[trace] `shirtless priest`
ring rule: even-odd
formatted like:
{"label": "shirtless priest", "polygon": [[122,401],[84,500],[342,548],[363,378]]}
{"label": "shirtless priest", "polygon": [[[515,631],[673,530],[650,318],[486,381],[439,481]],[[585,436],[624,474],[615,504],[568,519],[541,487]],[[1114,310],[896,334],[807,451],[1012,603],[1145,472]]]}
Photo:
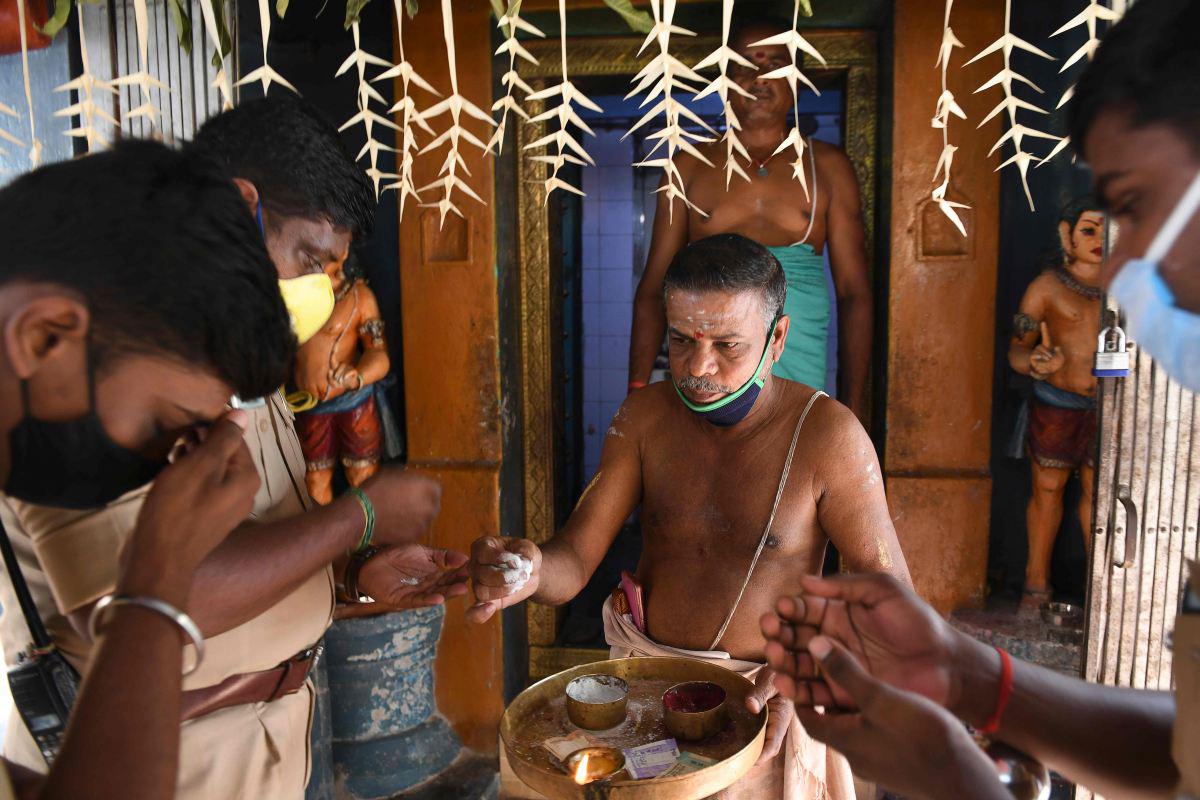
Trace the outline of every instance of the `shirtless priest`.
{"label": "shirtless priest", "polygon": [[778,260],[763,246],[738,234],[719,234],[682,247],[666,272],[664,289],[672,383],[658,383],[629,395],[607,433],[599,469],[564,528],[542,546],[523,539],[485,537],[474,542],[471,570],[477,601],[467,614],[477,621],[526,598],[553,606],[568,602],[584,587],[630,513],[641,503],[644,545],[636,581],[605,604],[605,630],[612,656],[679,655],[707,660],[751,677],[759,688],[749,702],[751,710],[769,707],[768,739],[760,764],[725,796],[732,798],[853,798],[853,788],[846,762],[803,734],[790,705],[776,698],[769,670],[761,669],[765,642],[757,621],[779,596],[791,592],[799,576],[819,573],[828,541],[833,541],[852,572],[884,571],[908,582],[908,572],[890,519],[876,454],[867,435],[851,411],[810,387],[771,375],[784,347],[790,320],[782,314],[786,279]]}

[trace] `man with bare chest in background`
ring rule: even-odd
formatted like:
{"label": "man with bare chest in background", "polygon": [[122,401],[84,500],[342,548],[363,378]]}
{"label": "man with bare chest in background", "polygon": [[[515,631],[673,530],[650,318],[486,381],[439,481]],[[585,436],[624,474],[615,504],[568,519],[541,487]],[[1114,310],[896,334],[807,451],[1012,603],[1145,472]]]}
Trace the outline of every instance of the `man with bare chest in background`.
{"label": "man with bare chest in background", "polygon": [[907,582],[908,572],[891,523],[876,455],[868,436],[850,411],[813,388],[774,376],[770,371],[785,347],[790,321],[782,312],[786,279],[778,262],[765,247],[737,234],[722,234],[683,247],[664,276],[672,380],[629,395],[606,435],[599,469],[562,531],[541,546],[524,539],[485,537],[474,543],[471,570],[478,602],[468,613],[477,621],[526,598],[550,605],[563,605],[583,589],[630,513],[641,504],[645,543],[634,587],[605,604],[605,632],[613,655],[679,655],[711,661],[750,677],[758,688],[748,703],[753,711],[768,707],[767,741],[759,764],[727,797],[807,799],[854,797],[844,760],[808,739],[795,721],[791,705],[776,700],[770,670],[761,668],[765,641],[757,621],[803,575],[819,574],[828,542],[834,542],[850,570],[888,572]]}
{"label": "man with bare chest in background", "polygon": [[873,303],[867,263],[859,187],[850,160],[838,147],[813,139],[805,140],[805,193],[788,162],[792,149],[773,155],[789,132],[793,98],[787,80],[761,77],[792,62],[786,46],[754,44],[788,29],[787,23],[754,18],[740,22],[731,34],[730,45],[754,68],[732,63],[728,75],[748,96],[732,91],[728,100],[741,125],[739,137],[750,157],[735,156],[749,180],[736,176],[726,181],[724,143],[697,144],[712,166],[688,154],[677,154],[675,160],[690,202],[704,214],[678,203],[672,211],[667,193],[660,193],[645,271],[636,291],[631,337],[629,378],[631,389],[643,386],[649,379],[666,331],[663,301],[663,276],[676,253],[690,242],[721,233],[738,233],[766,246],[781,263],[787,282],[786,312],[791,319],[791,335],[772,372],[778,376],[819,389],[833,389],[826,386],[831,311],[823,255],[828,249],[838,311],[838,396],[860,420],[865,419],[873,324]]}
{"label": "man with bare chest in background", "polygon": [[1028,557],[1022,605],[1033,610],[1052,598],[1049,573],[1053,545],[1062,519],[1064,491],[1073,470],[1079,470],[1082,491],[1077,513],[1088,545],[1093,498],[1096,419],[1095,396],[1097,382],[1092,370],[1101,310],[1100,272],[1103,254],[1105,216],[1094,199],[1085,196],[1064,209],[1059,222],[1061,262],[1041,274],[1028,286],[1015,319],[1008,360],[1013,369],[1034,379],[1029,416],[1028,448],[1032,472],[1032,493],[1027,512]]}

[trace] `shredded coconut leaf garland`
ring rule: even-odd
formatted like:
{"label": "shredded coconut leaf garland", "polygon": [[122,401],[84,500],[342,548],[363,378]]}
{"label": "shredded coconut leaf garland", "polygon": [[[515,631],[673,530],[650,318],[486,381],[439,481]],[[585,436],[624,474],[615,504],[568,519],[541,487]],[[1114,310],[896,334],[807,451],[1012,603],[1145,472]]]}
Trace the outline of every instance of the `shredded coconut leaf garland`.
{"label": "shredded coconut leaf garland", "polygon": [[998,51],[1003,54],[1003,68],[974,92],[978,93],[998,85],[1002,88],[1005,97],[984,118],[977,127],[981,127],[1002,111],[1008,112],[1009,128],[989,150],[990,155],[1001,149],[1005,143],[1011,141],[1015,152],[1011,157],[1000,164],[996,171],[1013,164],[1019,172],[1023,188],[1031,211],[1035,209],[1028,183],[1028,170],[1030,166],[1043,160],[1024,149],[1025,137],[1046,139],[1058,142],[1060,137],[1034,129],[1018,122],[1017,110],[1045,115],[1047,111],[1016,96],[1013,89],[1014,81],[1032,88],[1039,94],[1045,94],[1032,80],[1012,70],[1011,57],[1014,49],[1019,49],[1052,61],[1057,59],[1011,32],[1011,0],[1006,0],[1005,13],[1005,31],[1003,35],[986,47],[965,64],[968,65]]}
{"label": "shredded coconut leaf garland", "polygon": [[[685,207],[707,217],[706,212],[691,203],[686,196],[684,182],[674,160],[677,151],[684,151],[711,167],[713,163],[694,146],[693,142],[712,142],[718,138],[716,132],[701,118],[675,98],[673,91],[678,90],[695,94],[706,81],[699,73],[683,64],[668,51],[672,34],[695,36],[695,32],[673,25],[676,0],[650,0],[654,24],[638,52],[640,56],[650,44],[658,44],[659,53],[633,78],[634,86],[625,99],[647,92],[639,107],[644,108],[657,98],[662,97],[626,133],[624,139],[660,115],[665,115],[665,127],[647,136],[647,140],[655,142],[643,160],[635,164],[636,167],[659,167],[665,172],[664,184],[655,190],[668,198],[669,219],[673,220],[675,200],[680,200]],[[686,119],[707,133],[697,133],[685,129],[683,123]]]}
{"label": "shredded coconut leaf garland", "polygon": [[420,192],[437,188],[442,188],[442,198],[435,203],[422,203],[423,207],[436,207],[439,211],[439,226],[443,225],[447,214],[452,213],[463,216],[453,199],[453,191],[458,190],[480,203],[486,202],[457,174],[460,168],[467,176],[471,174],[460,152],[463,141],[483,151],[487,151],[487,145],[463,126],[463,115],[474,118],[491,126],[497,125],[490,115],[461,95],[458,86],[451,0],[441,0],[444,39],[446,45],[452,94],[419,114],[418,118],[425,123],[444,114],[449,116],[450,125],[445,131],[419,151],[423,155],[448,142],[450,147],[439,172],[440,178],[416,190]]}
{"label": "shredded coconut leaf garland", "polygon": [[697,101],[715,92],[722,102],[726,130],[720,140],[726,145],[725,184],[727,191],[735,174],[747,181],[751,180],[739,162],[738,155],[747,162],[751,160],[748,152],[738,137],[741,126],[729,100],[730,91],[752,100],[754,96],[728,77],[728,67],[731,62],[748,69],[757,70],[755,66],[729,46],[729,37],[734,0],[723,0],[722,11],[722,42],[720,47],[696,64],[694,69],[698,71],[715,66],[719,71],[718,76],[696,95]]}
{"label": "shredded coconut leaf garland", "polygon": [[389,114],[400,116],[399,131],[400,131],[396,180],[383,188],[387,190],[396,190],[399,195],[397,200],[399,216],[402,220],[406,200],[412,197],[419,205],[422,199],[415,186],[413,172],[415,156],[419,150],[415,128],[420,128],[430,136],[434,135],[433,129],[420,117],[413,95],[414,86],[436,96],[441,96],[426,80],[419,75],[405,57],[403,34],[403,22],[406,14],[402,4],[404,0],[395,0],[399,55],[400,59],[398,63],[376,77],[373,82],[400,78],[401,84],[400,98],[389,110]]}
{"label": "shredded coconut leaf garland", "polygon": [[[763,79],[786,79],[793,94],[794,115],[797,120],[788,135],[772,155],[777,155],[790,147],[794,150],[795,160],[791,163],[793,175],[800,183],[807,199],[809,194],[804,168],[805,164],[804,153],[807,145],[800,132],[798,106],[800,82],[804,84],[819,97],[820,92],[800,68],[800,52],[805,53],[825,65],[825,58],[798,32],[798,22],[802,9],[802,0],[795,0],[793,16],[792,30],[755,42],[752,46],[786,45],[791,57],[791,64],[764,74]],[[804,3],[804,7],[811,16],[811,9]]]}
{"label": "shredded coconut leaf garland", "polygon": [[949,23],[953,0],[946,0],[942,40],[935,66],[940,68],[941,92],[936,104],[935,113],[931,123],[933,128],[941,130],[943,147],[936,166],[933,180],[936,184],[940,176],[943,181],[932,190],[931,198],[962,235],[966,237],[966,231],[957,210],[970,208],[966,204],[948,200],[947,195],[950,186],[953,157],[958,148],[949,142],[949,121],[952,114],[964,120],[968,117],[948,89],[948,69],[953,50],[964,46],[953,33]]}
{"label": "shredded coconut leaf garland", "polygon": [[[537,37],[546,36],[542,31],[519,16],[521,0],[514,0],[506,10],[501,9],[498,18],[497,27],[505,33],[506,38],[496,51],[494,55],[508,55],[508,69],[501,79],[501,83],[505,88],[505,94],[493,104],[492,111],[501,113],[497,128],[488,144],[488,149],[498,155],[502,153],[508,117],[511,112],[526,122],[531,118],[513,93],[517,88],[525,95],[533,94],[533,89],[519,75],[516,67],[518,58],[524,59],[532,64],[538,64],[537,59],[522,46],[516,36],[519,30]],[[493,0],[495,5],[499,0]]]}
{"label": "shredded coconut leaf garland", "polygon": [[75,92],[75,103],[54,113],[55,117],[79,117],[79,125],[66,131],[64,135],[85,139],[89,153],[110,146],[111,136],[105,132],[119,129],[119,123],[102,105],[97,103],[97,99],[110,103],[117,91],[110,82],[97,79],[91,70],[87,45],[88,40],[84,30],[83,12],[81,8],[77,15],[79,31],[79,41],[81,61],[81,71],[80,76],[55,88],[55,92]]}
{"label": "shredded coconut leaf garland", "polygon": [[364,51],[361,47],[359,23],[355,21],[351,27],[354,44],[354,50],[341,65],[334,76],[339,77],[355,67],[357,76],[357,104],[358,112],[340,126],[340,132],[360,123],[363,127],[366,141],[356,156],[356,161],[368,156],[369,165],[365,172],[371,178],[377,199],[381,192],[380,184],[385,179],[398,179],[399,175],[381,172],[378,167],[378,153],[383,150],[397,152],[395,148],[376,139],[374,135],[376,124],[399,132],[401,128],[389,119],[372,110],[371,101],[386,106],[385,98],[367,81],[365,68],[369,65],[387,68],[393,67],[390,62]]}
{"label": "shredded coconut leaf garland", "polygon": [[268,0],[258,0],[262,47],[263,65],[244,76],[235,85],[240,86],[257,81],[261,83],[264,96],[273,82],[281,85],[295,93],[299,94],[295,87],[285,79],[268,64],[268,49],[271,21],[271,15]]}
{"label": "shredded coconut leaf garland", "polygon": [[542,101],[558,98],[558,104],[533,117],[530,121],[534,123],[556,121],[558,129],[526,145],[525,150],[554,147],[553,154],[532,155],[531,160],[548,165],[549,174],[543,183],[546,204],[553,191],[560,189],[582,196],[583,192],[558,176],[563,164],[570,163],[581,166],[594,165],[594,161],[581,144],[569,131],[568,126],[572,124],[588,135],[595,134],[575,110],[574,106],[578,105],[601,114],[603,110],[575,87],[568,77],[566,42],[566,17],[565,0],[559,0],[560,39],[562,79],[559,83],[528,95],[528,101]]}

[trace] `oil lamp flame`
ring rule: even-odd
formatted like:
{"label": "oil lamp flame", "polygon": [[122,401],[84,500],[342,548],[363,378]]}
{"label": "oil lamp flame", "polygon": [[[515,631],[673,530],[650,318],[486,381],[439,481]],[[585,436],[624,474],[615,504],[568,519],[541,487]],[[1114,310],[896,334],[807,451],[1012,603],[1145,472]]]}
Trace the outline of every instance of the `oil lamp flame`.
{"label": "oil lamp flame", "polygon": [[575,772],[574,779],[576,783],[582,785],[588,782],[588,773],[587,769],[589,756],[586,752],[580,759]]}

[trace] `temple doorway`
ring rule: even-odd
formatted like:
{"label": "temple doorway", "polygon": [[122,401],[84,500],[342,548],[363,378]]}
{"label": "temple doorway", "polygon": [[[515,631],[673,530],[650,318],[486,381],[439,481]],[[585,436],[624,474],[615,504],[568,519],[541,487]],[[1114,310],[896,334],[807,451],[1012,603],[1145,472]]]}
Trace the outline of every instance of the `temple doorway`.
{"label": "temple doorway", "polygon": [[[658,171],[631,167],[648,149],[645,137],[623,135],[638,118],[636,101],[622,99],[639,67],[636,41],[625,36],[572,42],[572,80],[605,111],[583,115],[597,135],[586,143],[597,164],[567,178],[584,189],[585,198],[558,192],[545,207],[524,162],[517,172],[522,198],[518,212],[518,236],[522,247],[524,390],[526,531],[535,540],[547,539],[565,519],[598,465],[605,430],[627,392],[627,366],[633,296],[643,268],[653,222]],[[844,147],[856,169],[863,194],[869,253],[873,253],[876,218],[876,34],[864,31],[815,31],[811,37],[829,61],[828,68],[809,72],[821,90],[820,97],[805,93],[800,102],[801,126],[807,135]],[[529,604],[529,677],[536,678],[598,657],[604,643],[599,609],[623,570],[634,570],[642,546],[636,512],[628,521],[586,589],[563,610]],[[526,78],[533,85],[557,73],[557,47],[547,47]],[[720,132],[721,112],[718,100],[693,105],[693,110]],[[697,59],[714,43],[700,38],[693,43]],[[531,127],[520,135],[522,145],[541,135]],[[874,276],[887,272],[873,263]],[[836,316],[830,324],[836,338]]]}

